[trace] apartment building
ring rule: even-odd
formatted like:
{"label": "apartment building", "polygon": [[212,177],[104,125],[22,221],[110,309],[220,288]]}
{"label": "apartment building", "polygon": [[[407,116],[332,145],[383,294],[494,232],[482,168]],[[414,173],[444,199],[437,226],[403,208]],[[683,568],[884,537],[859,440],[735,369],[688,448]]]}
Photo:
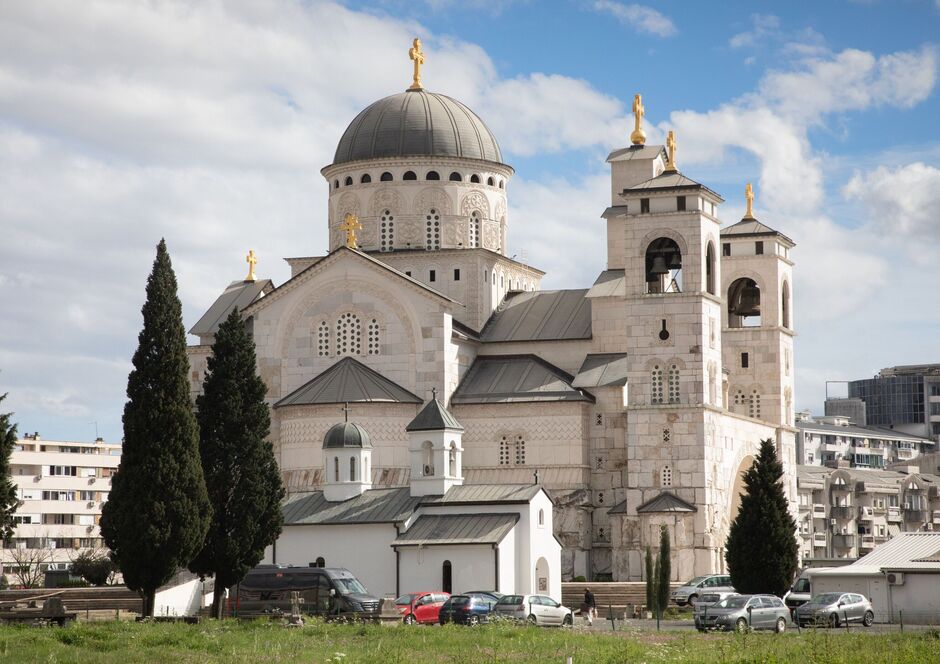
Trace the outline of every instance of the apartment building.
{"label": "apartment building", "polygon": [[[9,581],[14,582],[9,576],[12,567],[22,564],[23,558],[39,559],[44,569],[65,569],[77,552],[82,549],[103,547],[99,526],[102,505],[107,499],[113,474],[119,465],[121,457],[121,444],[106,443],[101,438],[93,442],[83,442],[42,440],[37,433],[27,435],[17,442],[11,457],[11,470],[21,504],[14,517],[17,524],[13,537],[1,545],[0,561]],[[27,552],[40,551],[40,555],[26,556]]]}
{"label": "apartment building", "polygon": [[919,472],[917,465],[887,470],[802,465],[797,467],[798,505],[798,523],[802,558],[857,558],[870,552],[876,546],[903,532],[940,531],[940,476]]}
{"label": "apartment building", "polygon": [[846,416],[811,416],[805,413],[798,414],[796,444],[798,465],[827,465],[833,467],[844,465],[855,468],[883,469],[892,464],[913,462],[920,455],[933,452],[937,444],[931,439],[881,427],[856,425]]}

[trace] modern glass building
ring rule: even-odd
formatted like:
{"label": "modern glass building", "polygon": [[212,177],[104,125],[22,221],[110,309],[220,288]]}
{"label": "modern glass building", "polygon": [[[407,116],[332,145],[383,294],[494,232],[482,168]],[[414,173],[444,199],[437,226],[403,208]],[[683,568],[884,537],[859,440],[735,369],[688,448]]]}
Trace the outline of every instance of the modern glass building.
{"label": "modern glass building", "polygon": [[937,440],[940,436],[940,364],[892,367],[883,369],[873,378],[848,382],[848,397],[861,399],[865,404],[866,424],[875,426],[892,428],[913,435],[927,437]]}

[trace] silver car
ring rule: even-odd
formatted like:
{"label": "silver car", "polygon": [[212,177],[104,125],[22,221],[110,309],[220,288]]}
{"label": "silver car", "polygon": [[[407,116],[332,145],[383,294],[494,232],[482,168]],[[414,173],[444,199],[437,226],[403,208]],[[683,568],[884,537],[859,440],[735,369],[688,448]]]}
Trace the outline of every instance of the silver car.
{"label": "silver car", "polygon": [[712,593],[725,591],[730,592],[736,592],[731,583],[730,575],[707,575],[694,578],[680,587],[672,591],[670,597],[673,602],[680,606],[688,604],[695,604],[700,596],[704,593],[708,592]]}
{"label": "silver car", "polygon": [[790,623],[790,612],[780,598],[772,595],[732,595],[712,605],[701,603],[697,605],[694,619],[696,628],[700,631],[715,630],[727,630],[746,631],[750,629],[771,629],[778,633],[784,632]]}
{"label": "silver car", "polygon": [[507,595],[500,598],[492,610],[496,616],[527,622],[539,625],[556,625],[571,626],[573,622],[573,614],[571,609],[562,605],[551,598],[543,595]]}
{"label": "silver car", "polygon": [[797,608],[795,618],[800,626],[825,624],[835,628],[847,622],[860,622],[866,627],[871,626],[874,620],[874,613],[870,601],[861,594],[853,593],[831,592],[816,595],[808,602],[803,604]]}

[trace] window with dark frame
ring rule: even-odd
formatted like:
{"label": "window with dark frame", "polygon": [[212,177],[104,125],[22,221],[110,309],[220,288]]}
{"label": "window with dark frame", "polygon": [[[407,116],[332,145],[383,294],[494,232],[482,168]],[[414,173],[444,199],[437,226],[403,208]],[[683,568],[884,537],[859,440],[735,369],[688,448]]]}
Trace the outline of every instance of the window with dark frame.
{"label": "window with dark frame", "polygon": [[723,243],[722,246],[722,256],[728,257],[731,256],[731,244],[729,243]]}
{"label": "window with dark frame", "polygon": [[749,354],[746,352],[742,352],[741,355],[741,367],[744,368],[748,368],[749,366]]}
{"label": "window with dark frame", "polygon": [[677,211],[686,211],[686,196],[677,196]]}
{"label": "window with dark frame", "polygon": [[764,251],[764,245],[763,241],[756,241],[755,244],[755,254],[758,255],[763,255]]}
{"label": "window with dark frame", "polygon": [[641,213],[650,213],[650,198],[643,198],[640,200],[641,208]]}
{"label": "window with dark frame", "polygon": [[454,281],[460,281],[460,269],[454,269]]}
{"label": "window with dark frame", "polygon": [[429,272],[429,281],[431,282],[435,282],[436,280],[436,270],[431,269]]}

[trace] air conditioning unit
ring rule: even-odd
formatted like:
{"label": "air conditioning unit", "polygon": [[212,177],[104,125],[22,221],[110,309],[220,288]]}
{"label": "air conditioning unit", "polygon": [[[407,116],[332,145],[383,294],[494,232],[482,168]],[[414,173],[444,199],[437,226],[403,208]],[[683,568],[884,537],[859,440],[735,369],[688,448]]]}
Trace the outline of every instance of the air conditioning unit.
{"label": "air conditioning unit", "polygon": [[431,465],[424,465],[423,473],[425,476],[429,476],[433,474]]}
{"label": "air conditioning unit", "polygon": [[904,574],[899,572],[892,572],[887,574],[887,580],[890,585],[904,585]]}
{"label": "air conditioning unit", "polygon": [[927,522],[923,525],[925,525],[925,529],[928,531],[932,531],[934,528],[934,524],[931,522]]}

